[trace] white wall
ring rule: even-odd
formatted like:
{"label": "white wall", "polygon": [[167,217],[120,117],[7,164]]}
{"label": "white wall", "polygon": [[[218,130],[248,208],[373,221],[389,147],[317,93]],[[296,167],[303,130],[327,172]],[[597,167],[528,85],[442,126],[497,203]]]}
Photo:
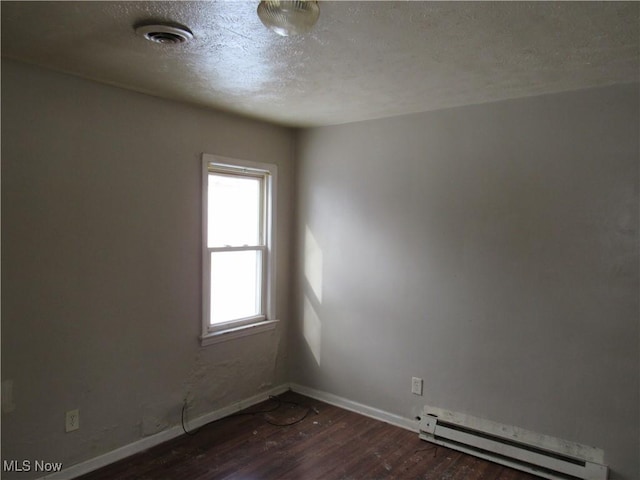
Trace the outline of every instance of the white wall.
{"label": "white wall", "polygon": [[[530,98],[303,131],[298,141],[298,263],[297,326],[293,339],[296,350],[292,363],[293,381],[413,419],[426,403],[605,449],[613,479],[640,479],[639,444],[638,164],[638,84]],[[411,376],[425,378],[424,397],[410,394]]]}
{"label": "white wall", "polygon": [[[179,423],[183,398],[188,394],[193,401],[191,417],[231,404],[285,381],[284,332],[289,314],[289,269],[293,131],[118,89],[8,61],[2,61],[2,380],[13,379],[16,411],[2,416],[2,459],[62,461],[67,467]],[[277,311],[282,323],[278,330],[204,348],[199,347],[201,295],[201,152],[279,164],[278,282]],[[80,431],[64,434],[65,411],[80,408]]]}

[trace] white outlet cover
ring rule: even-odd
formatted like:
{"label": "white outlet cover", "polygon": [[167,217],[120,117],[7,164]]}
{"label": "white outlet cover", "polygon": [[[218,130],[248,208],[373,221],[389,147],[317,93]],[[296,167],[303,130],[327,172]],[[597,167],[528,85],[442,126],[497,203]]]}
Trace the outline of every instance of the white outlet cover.
{"label": "white outlet cover", "polygon": [[77,430],[80,428],[79,421],[79,409],[74,409],[76,410],[67,411],[65,418],[65,432],[69,432]]}
{"label": "white outlet cover", "polygon": [[15,405],[13,401],[13,380],[5,380],[1,382],[1,397],[2,413],[9,413],[15,410]]}
{"label": "white outlet cover", "polygon": [[416,395],[422,395],[423,384],[423,380],[421,378],[413,377],[412,378],[412,393]]}

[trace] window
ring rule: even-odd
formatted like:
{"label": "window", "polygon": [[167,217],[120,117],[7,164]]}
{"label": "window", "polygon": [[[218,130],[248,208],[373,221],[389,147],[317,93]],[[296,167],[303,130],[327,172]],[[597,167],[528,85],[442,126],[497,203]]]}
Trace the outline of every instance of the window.
{"label": "window", "polygon": [[274,237],[277,169],[275,165],[244,161],[204,154],[203,159],[203,327],[202,344],[206,345],[275,328],[275,272]]}

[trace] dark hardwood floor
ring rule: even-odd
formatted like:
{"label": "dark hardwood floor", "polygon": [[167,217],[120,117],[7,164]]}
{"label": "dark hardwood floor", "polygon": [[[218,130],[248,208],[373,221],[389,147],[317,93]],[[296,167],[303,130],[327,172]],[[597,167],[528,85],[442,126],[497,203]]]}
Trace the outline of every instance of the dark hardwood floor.
{"label": "dark hardwood floor", "polygon": [[[269,400],[244,411],[274,410],[269,413],[232,416],[204,426],[193,435],[185,435],[78,478],[85,480],[209,480],[218,479],[251,480],[296,479],[306,480],[359,479],[537,480],[538,477],[520,472],[420,440],[415,433],[293,393],[288,392],[277,398],[300,405]],[[292,423],[304,416],[307,411],[307,415],[302,421],[289,426],[272,425]]]}

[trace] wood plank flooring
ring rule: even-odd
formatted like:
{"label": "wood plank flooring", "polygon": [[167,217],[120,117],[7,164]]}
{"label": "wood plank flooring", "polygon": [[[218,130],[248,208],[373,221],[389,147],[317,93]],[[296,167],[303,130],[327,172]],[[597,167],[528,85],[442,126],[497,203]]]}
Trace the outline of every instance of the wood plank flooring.
{"label": "wood plank flooring", "polygon": [[[534,480],[540,478],[419,440],[418,434],[290,392],[279,396],[281,403],[274,399],[247,409],[243,413],[272,410],[268,413],[232,416],[204,426],[193,435],[185,435],[78,478],[82,480],[269,480],[275,479],[310,480],[444,479],[451,480]],[[289,426],[271,425],[292,423],[304,416],[307,411],[307,415],[302,421]]]}

